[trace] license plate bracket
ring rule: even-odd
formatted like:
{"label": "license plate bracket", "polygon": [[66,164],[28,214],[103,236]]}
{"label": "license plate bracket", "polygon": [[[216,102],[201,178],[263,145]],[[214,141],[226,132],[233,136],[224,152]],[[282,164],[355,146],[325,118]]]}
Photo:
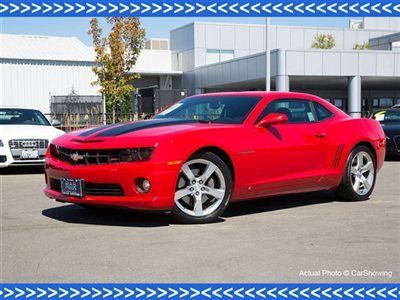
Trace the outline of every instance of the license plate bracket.
{"label": "license plate bracket", "polygon": [[83,197],[84,195],[84,180],[82,179],[76,179],[62,178],[60,179],[61,189],[61,193],[64,195],[70,196]]}

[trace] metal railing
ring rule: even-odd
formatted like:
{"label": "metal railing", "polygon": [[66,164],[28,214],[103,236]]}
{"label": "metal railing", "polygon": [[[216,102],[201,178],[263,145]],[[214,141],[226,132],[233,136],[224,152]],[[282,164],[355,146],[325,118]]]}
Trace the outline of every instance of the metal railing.
{"label": "metal railing", "polygon": [[[112,114],[88,114],[76,113],[72,114],[66,113],[68,114],[45,114],[51,120],[58,119],[61,123],[61,125],[56,127],[65,131],[69,131],[99,126],[105,124],[112,124],[113,116]],[[146,114],[141,114],[141,115],[130,113],[115,113],[115,123],[134,121],[139,120],[143,120],[152,117],[152,115]]]}

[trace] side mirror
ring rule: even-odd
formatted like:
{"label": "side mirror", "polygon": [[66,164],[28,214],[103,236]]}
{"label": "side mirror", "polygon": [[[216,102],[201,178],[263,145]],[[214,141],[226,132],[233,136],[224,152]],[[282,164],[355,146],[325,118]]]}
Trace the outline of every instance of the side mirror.
{"label": "side mirror", "polygon": [[54,119],[51,121],[51,125],[55,127],[61,126],[61,124],[60,120],[56,119]]}
{"label": "side mirror", "polygon": [[285,114],[277,113],[271,113],[267,115],[256,125],[262,127],[266,127],[272,125],[281,124],[287,122],[288,122],[288,118]]}

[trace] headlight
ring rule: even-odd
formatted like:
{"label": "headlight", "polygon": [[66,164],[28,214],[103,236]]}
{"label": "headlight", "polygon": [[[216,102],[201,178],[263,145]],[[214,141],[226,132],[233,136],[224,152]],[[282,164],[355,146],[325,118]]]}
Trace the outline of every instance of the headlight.
{"label": "headlight", "polygon": [[60,157],[59,156],[59,152],[56,145],[52,144],[51,143],[48,149],[48,151],[51,157],[56,158]]}
{"label": "headlight", "polygon": [[153,152],[154,148],[152,147],[147,147],[143,148],[123,149],[120,152],[120,162],[134,162],[145,161],[149,160]]}
{"label": "headlight", "polygon": [[1,139],[0,141],[0,147],[4,147],[4,145]]}

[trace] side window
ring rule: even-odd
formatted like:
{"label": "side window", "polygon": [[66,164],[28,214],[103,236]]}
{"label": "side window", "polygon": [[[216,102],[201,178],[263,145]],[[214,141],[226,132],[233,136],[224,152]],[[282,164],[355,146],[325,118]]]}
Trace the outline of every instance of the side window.
{"label": "side window", "polygon": [[331,117],[334,114],[326,108],[320,104],[316,102],[313,102],[315,110],[317,115],[318,121],[322,121],[327,119]]}
{"label": "side window", "polygon": [[276,100],[270,103],[264,110],[260,116],[257,120],[257,123],[268,114],[273,113],[280,113],[286,115],[289,123],[308,123],[315,122],[316,118],[314,113],[312,109],[312,105],[310,101],[304,100],[292,100],[290,99],[286,100]]}

